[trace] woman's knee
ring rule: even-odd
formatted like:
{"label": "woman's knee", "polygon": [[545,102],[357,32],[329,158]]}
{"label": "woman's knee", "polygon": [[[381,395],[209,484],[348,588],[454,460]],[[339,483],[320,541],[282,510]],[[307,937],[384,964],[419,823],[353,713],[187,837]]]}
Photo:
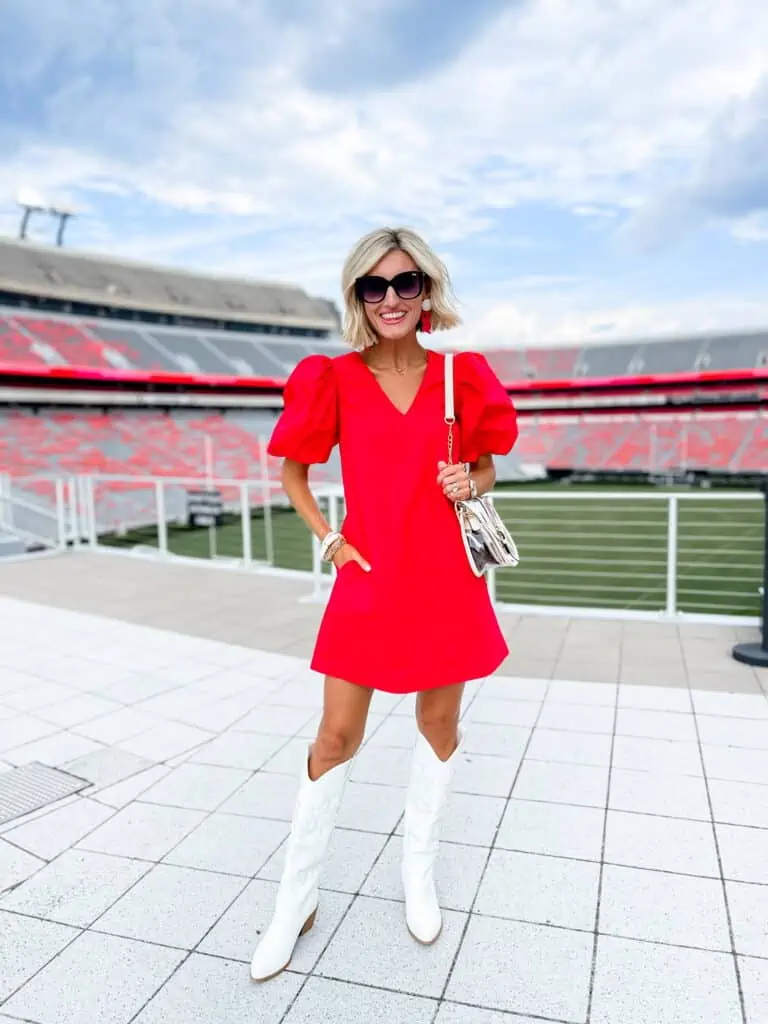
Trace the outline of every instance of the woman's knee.
{"label": "woman's knee", "polygon": [[420,732],[428,738],[436,737],[441,739],[454,737],[457,731],[459,722],[459,708],[454,706],[445,706],[429,707],[428,705],[417,709],[417,724]]}
{"label": "woman's knee", "polygon": [[358,727],[343,723],[321,722],[313,748],[313,754],[324,763],[330,763],[339,764],[348,760],[356,753],[362,742],[363,736]]}

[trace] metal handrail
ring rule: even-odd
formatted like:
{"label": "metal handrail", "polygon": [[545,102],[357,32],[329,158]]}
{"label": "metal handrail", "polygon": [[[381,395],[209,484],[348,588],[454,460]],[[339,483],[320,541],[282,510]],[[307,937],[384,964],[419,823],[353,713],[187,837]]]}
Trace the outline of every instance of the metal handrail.
{"label": "metal handrail", "polygon": [[[757,623],[750,607],[758,601],[761,494],[742,491],[681,492],[589,491],[579,492],[521,488],[493,491],[491,497],[508,522],[521,550],[521,566],[489,575],[490,593],[500,608],[617,615],[676,620],[692,615],[710,621]],[[157,551],[159,557],[204,557],[255,570],[306,574],[316,599],[324,599],[335,573],[319,559],[319,546],[295,516],[279,483],[269,476],[266,461],[261,478],[248,480],[203,476],[164,477],[121,474],[95,474],[67,477],[39,474],[13,480],[19,486],[52,481],[50,514],[59,524],[59,543],[97,548],[125,544]],[[208,543],[185,528],[185,488],[213,487],[228,493],[223,524],[208,530]],[[319,482],[312,488],[332,528],[338,528],[344,516],[344,493],[338,484]],[[45,504],[45,498],[34,493],[33,504]]]}

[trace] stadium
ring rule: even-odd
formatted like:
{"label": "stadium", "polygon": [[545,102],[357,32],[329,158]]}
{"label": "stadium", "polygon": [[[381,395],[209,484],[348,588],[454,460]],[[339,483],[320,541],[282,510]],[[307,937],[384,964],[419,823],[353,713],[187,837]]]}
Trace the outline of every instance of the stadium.
{"label": "stadium", "polygon": [[[4,240],[0,244],[0,1017],[39,1024],[138,1024],[229,1021],[348,1024],[384,1018],[425,1024],[755,1022],[764,1020],[768,873],[768,677],[760,635],[768,448],[768,331],[566,347],[497,348],[486,353],[520,412],[520,441],[499,468],[493,499],[517,542],[522,562],[488,577],[510,653],[494,676],[466,683],[461,712],[462,744],[436,870],[445,927],[435,947],[418,947],[405,928],[400,867],[409,752],[417,739],[413,694],[375,693],[322,876],[318,917],[280,977],[256,986],[248,971],[255,944],[270,922],[299,779],[323,712],[323,686],[308,665],[331,580],[307,531],[289,506],[267,443],[291,368],[308,353],[341,354],[338,311],[298,286],[223,278]],[[335,452],[309,478],[332,526],[345,514]],[[446,644],[471,643],[458,622],[446,624]]]}
{"label": "stadium", "polygon": [[[768,1024],[768,4],[749,0],[440,0],[161,2],[10,0],[2,4],[0,146],[0,1024]],[[520,558],[472,579],[450,501],[476,489],[509,528]],[[450,444],[441,402],[446,353],[457,353],[459,452],[475,466],[431,473]],[[294,507],[316,513],[301,470],[269,454],[315,459],[308,480],[324,519],[309,530]],[[383,342],[359,360],[345,339],[374,340]]]}
{"label": "stadium", "polygon": [[[312,574],[315,594],[326,585],[304,527],[285,506],[275,462],[266,453],[266,440],[280,411],[282,386],[298,360],[312,352],[341,354],[338,313],[330,301],[310,296],[299,286],[225,279],[7,240],[0,243],[0,373],[2,377],[0,522],[3,552],[70,546],[106,547],[176,558],[214,558],[220,564]],[[493,583],[498,601],[516,607],[611,610],[629,615],[745,616],[754,620],[759,613],[764,516],[758,488],[768,466],[768,331],[565,347],[499,348],[485,353],[520,410],[521,436],[512,455],[499,461],[498,505],[524,552],[520,569]],[[314,480],[334,522],[344,513],[336,456],[314,471]]]}

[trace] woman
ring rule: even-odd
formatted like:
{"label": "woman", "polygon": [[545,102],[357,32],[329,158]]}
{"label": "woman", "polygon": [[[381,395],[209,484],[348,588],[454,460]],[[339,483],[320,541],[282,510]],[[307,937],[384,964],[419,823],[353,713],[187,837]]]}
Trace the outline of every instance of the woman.
{"label": "woman", "polygon": [[[449,465],[444,405],[444,357],[421,346],[416,332],[458,325],[447,269],[424,241],[410,229],[383,229],[364,236],[352,250],[343,269],[344,337],[354,351],[336,358],[310,355],[295,368],[284,389],[285,408],[270,440],[269,453],[285,458],[281,479],[295,510],[320,540],[322,554],[338,571],[318,636],[311,667],[325,676],[323,717],[302,772],[273,919],[252,959],[252,977],[261,981],[280,973],[289,963],[296,940],[313,926],[317,905],[319,876],[352,760],[362,741],[373,690],[416,694],[417,737],[405,805],[402,875],[407,928],[418,942],[432,943],[443,926],[433,876],[439,827],[461,741],[459,722],[463,684],[494,672],[508,653],[485,583],[470,571],[452,503],[491,490],[496,479],[492,455],[508,453],[517,438],[516,415],[508,396],[482,356],[464,352],[455,359],[456,425],[454,451],[464,461]],[[347,514],[340,533],[331,531],[308,486],[308,465],[325,462],[339,443]]]}

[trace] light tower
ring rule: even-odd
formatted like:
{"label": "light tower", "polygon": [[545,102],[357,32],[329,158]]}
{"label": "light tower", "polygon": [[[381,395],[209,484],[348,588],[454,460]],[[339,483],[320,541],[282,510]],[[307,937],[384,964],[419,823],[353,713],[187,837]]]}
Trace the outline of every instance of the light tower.
{"label": "light tower", "polygon": [[30,218],[35,213],[45,213],[47,209],[41,197],[33,189],[23,189],[18,194],[16,199],[17,203],[23,210],[19,231],[19,240],[26,240]]}
{"label": "light tower", "polygon": [[76,215],[76,211],[71,208],[60,206],[49,207],[48,211],[51,216],[58,218],[58,225],[56,237],[56,244],[59,248],[63,245],[63,238],[66,225],[69,219]]}

